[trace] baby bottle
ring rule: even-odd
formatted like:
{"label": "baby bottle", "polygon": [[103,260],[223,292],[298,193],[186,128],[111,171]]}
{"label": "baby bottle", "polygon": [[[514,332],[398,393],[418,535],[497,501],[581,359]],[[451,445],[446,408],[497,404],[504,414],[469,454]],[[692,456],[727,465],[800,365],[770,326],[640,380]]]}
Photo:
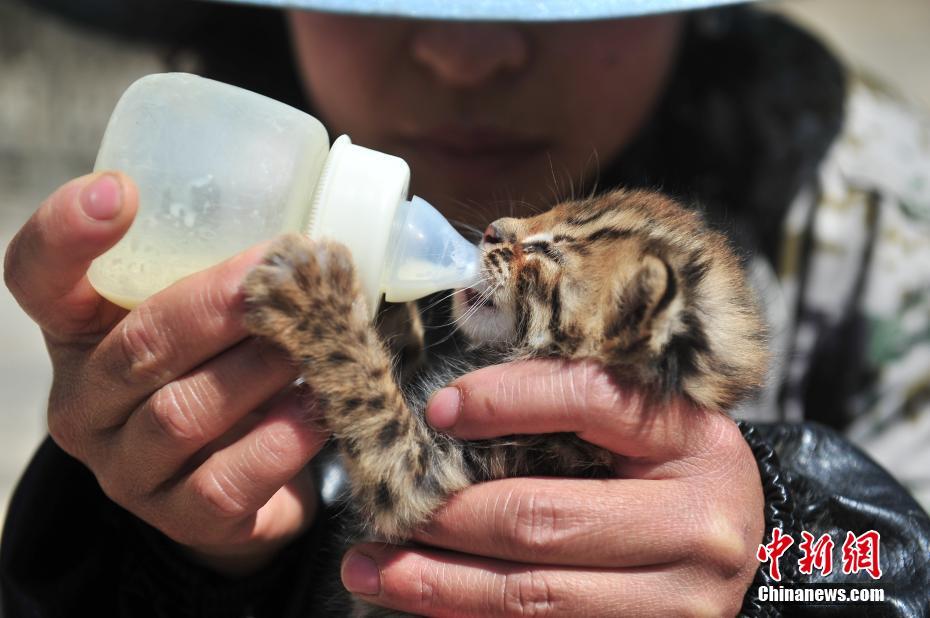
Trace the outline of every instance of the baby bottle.
{"label": "baby bottle", "polygon": [[127,309],[187,275],[210,266],[257,243],[285,232],[302,232],[313,238],[328,238],[344,243],[350,250],[372,317],[382,297],[391,302],[409,301],[439,290],[466,287],[477,277],[478,253],[430,204],[415,196],[408,201],[409,167],[402,159],[352,144],[348,136],[338,137],[330,148],[326,130],[318,120],[285,104],[239,88],[185,73],[147,75],[130,86],[118,102],[107,126],[94,170],[120,170],[130,175],[139,187],[139,211],[125,238],[92,263],[87,276],[101,295]]}

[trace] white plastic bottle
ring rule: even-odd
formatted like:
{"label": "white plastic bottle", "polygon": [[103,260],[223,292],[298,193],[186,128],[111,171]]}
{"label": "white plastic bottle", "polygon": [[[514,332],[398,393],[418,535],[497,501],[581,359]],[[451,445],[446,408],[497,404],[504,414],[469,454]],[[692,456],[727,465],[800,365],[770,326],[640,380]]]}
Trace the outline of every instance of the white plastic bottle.
{"label": "white plastic bottle", "polygon": [[382,296],[393,303],[412,300],[436,291],[467,286],[477,277],[478,249],[461,237],[435,209],[418,197],[407,200],[410,172],[404,160],[352,144],[347,135],[337,138],[331,149],[322,123],[299,110],[255,93],[187,73],[152,74],[135,82],[124,93],[110,118],[94,170],[120,170],[130,175],[139,187],[139,210],[132,227],[117,245],[93,262],[87,276],[100,294],[127,309],[185,276],[208,267],[259,242],[289,231],[303,232],[314,238],[331,238],[349,246],[372,316]]}

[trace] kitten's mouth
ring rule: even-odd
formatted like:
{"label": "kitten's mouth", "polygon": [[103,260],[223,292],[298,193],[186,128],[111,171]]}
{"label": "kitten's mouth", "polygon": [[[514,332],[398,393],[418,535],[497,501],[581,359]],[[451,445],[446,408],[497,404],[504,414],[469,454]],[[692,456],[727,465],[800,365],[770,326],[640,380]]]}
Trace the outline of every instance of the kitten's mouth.
{"label": "kitten's mouth", "polygon": [[464,304],[467,309],[488,308],[493,308],[494,306],[493,302],[490,298],[490,294],[486,291],[480,291],[473,288],[467,288],[462,291]]}
{"label": "kitten's mouth", "polygon": [[464,335],[465,339],[473,344],[500,342],[508,340],[514,329],[508,312],[504,309],[495,305],[491,297],[504,302],[496,293],[499,287],[484,281],[479,281],[474,287],[457,290],[454,295],[452,313],[457,329]]}

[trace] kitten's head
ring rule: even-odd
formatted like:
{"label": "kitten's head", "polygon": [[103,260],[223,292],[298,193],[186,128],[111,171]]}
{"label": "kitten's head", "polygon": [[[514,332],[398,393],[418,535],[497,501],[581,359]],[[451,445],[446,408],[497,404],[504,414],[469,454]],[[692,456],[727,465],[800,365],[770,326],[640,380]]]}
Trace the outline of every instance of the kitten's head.
{"label": "kitten's head", "polygon": [[545,213],[529,218],[502,218],[489,225],[480,244],[482,255],[482,281],[474,287],[456,294],[453,308],[462,333],[474,343],[501,343],[542,352],[572,352],[577,345],[623,338],[625,345],[639,339],[670,307],[676,296],[675,278],[659,247],[650,247],[636,227],[622,221],[623,209],[631,201],[626,193],[617,193],[597,199],[563,203]]}
{"label": "kitten's head", "polygon": [[[707,229],[695,213],[685,210],[667,198],[656,193],[619,191],[596,198],[563,203],[540,215],[526,219],[502,218],[489,225],[482,240],[482,281],[473,288],[455,293],[453,312],[460,330],[468,340],[481,345],[500,345],[513,349],[518,356],[556,355],[569,358],[596,358],[638,382],[657,382],[676,390],[688,386],[679,382],[716,366],[727,372],[734,360],[714,355],[715,338],[737,356],[747,354],[747,339],[761,338],[763,331],[739,264],[720,235]],[[755,387],[762,377],[755,368],[745,378]],[[709,398],[712,405],[728,403],[717,392]],[[764,367],[758,351],[748,365]]]}

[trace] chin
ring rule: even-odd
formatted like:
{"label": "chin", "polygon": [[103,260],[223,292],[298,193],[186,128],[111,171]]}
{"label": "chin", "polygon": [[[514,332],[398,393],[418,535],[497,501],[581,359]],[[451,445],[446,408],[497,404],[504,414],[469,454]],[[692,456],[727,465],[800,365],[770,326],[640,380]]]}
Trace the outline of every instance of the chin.
{"label": "chin", "polygon": [[477,292],[470,288],[456,291],[453,297],[452,316],[455,321],[456,327],[470,342],[477,344],[508,342],[513,339],[515,332],[512,315],[508,312],[502,310],[492,302],[488,300],[476,302],[479,297]]}

